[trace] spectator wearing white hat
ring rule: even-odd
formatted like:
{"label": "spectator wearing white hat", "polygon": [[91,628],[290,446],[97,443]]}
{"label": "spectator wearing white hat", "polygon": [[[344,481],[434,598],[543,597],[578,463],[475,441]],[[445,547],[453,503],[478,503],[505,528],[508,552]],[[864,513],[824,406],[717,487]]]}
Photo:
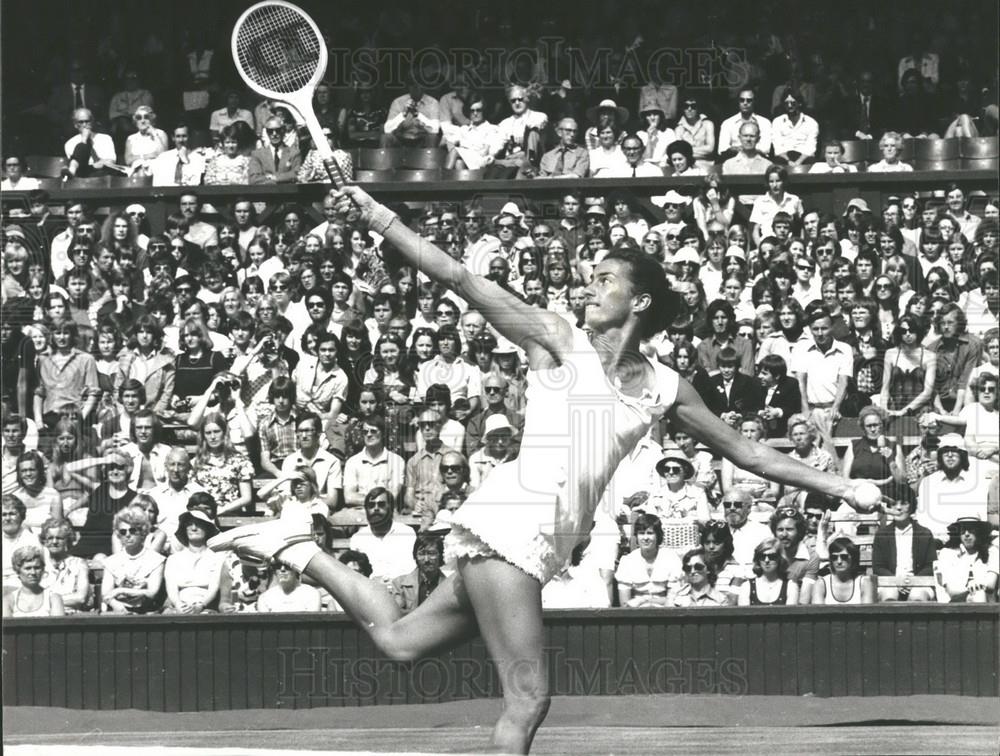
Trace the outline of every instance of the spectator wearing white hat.
{"label": "spectator wearing white hat", "polygon": [[472,488],[479,488],[495,467],[514,458],[513,442],[514,428],[503,413],[489,415],[484,424],[484,446],[469,457],[470,478],[469,483]]}
{"label": "spectator wearing white hat", "polygon": [[948,525],[965,516],[986,521],[990,498],[996,498],[991,493],[991,482],[987,476],[987,463],[974,458],[970,459],[964,438],[955,432],[941,435],[937,450],[938,470],[919,482],[917,520],[943,542],[948,540]]}

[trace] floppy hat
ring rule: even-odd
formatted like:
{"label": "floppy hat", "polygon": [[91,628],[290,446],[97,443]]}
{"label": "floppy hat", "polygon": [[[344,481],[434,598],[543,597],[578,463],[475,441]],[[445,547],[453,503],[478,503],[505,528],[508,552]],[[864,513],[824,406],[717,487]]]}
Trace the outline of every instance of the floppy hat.
{"label": "floppy hat", "polygon": [[614,99],[603,99],[597,106],[589,107],[586,112],[587,120],[592,123],[597,123],[599,114],[603,110],[611,110],[615,111],[615,116],[616,124],[620,126],[629,120],[629,111],[626,107],[618,106]]}

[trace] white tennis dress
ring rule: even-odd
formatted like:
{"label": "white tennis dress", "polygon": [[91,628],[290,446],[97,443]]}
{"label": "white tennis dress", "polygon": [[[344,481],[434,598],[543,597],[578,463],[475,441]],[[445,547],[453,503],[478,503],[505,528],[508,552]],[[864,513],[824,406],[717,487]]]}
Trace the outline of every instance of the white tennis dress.
{"label": "white tennis dress", "polygon": [[656,391],[637,398],[622,393],[606,377],[599,356],[583,331],[574,330],[573,350],[560,367],[527,372],[527,410],[519,457],[494,469],[485,481],[454,514],[452,530],[445,542],[447,556],[499,556],[544,583],[560,571],[575,546],[591,531],[595,510],[619,463],[677,399],[678,374],[657,362],[649,361],[656,374]]}

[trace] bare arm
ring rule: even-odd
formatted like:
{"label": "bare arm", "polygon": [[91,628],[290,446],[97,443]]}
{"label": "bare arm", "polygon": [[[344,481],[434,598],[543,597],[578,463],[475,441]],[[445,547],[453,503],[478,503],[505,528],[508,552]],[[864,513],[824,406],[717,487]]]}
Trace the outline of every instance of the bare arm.
{"label": "bare arm", "polygon": [[338,208],[345,212],[355,207],[361,211],[363,219],[398,249],[406,260],[435,281],[453,290],[472,307],[480,311],[489,322],[504,336],[531,354],[538,349],[556,355],[564,353],[572,343],[572,332],[568,323],[558,315],[529,305],[495,283],[472,273],[463,265],[413,232],[359,187],[349,186],[338,192]]}
{"label": "bare arm", "polygon": [[711,413],[691,385],[685,381],[679,381],[677,401],[671,411],[673,421],[693,437],[721,454],[739,468],[767,478],[773,481],[846,499],[853,505],[855,485],[837,475],[813,469],[764,444],[751,442]]}

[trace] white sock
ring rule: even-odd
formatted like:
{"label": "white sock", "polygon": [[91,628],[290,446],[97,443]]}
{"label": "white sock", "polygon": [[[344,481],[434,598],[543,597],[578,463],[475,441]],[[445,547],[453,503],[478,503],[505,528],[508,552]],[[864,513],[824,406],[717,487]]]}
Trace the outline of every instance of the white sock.
{"label": "white sock", "polygon": [[314,541],[310,540],[293,544],[283,549],[274,556],[278,559],[291,566],[301,574],[314,556],[321,552],[320,548]]}

